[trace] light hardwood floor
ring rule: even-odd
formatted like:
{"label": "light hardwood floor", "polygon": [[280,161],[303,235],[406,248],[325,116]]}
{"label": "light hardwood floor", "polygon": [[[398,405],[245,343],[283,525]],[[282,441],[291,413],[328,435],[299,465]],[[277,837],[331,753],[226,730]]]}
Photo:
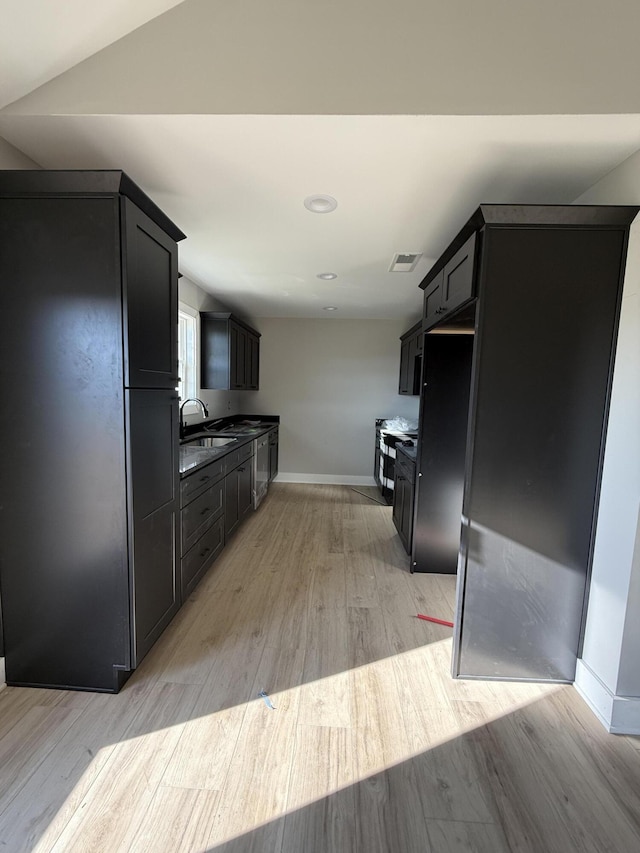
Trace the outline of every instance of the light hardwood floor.
{"label": "light hardwood floor", "polygon": [[[0,693],[0,851],[196,853],[353,853],[505,853],[626,853],[640,849],[640,740],[608,735],[571,687],[455,681],[449,677],[451,629],[415,619],[417,611],[450,618],[454,601],[453,578],[408,574],[408,561],[392,526],[390,511],[347,487],[274,485],[266,501],[239,532],[119,696],[8,688]],[[268,693],[273,709],[257,694]]]}

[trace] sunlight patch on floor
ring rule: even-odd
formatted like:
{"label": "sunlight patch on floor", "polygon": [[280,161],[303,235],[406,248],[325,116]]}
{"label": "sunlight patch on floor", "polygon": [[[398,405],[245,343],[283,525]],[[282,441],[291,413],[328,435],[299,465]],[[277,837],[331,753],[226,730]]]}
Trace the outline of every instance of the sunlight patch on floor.
{"label": "sunlight patch on floor", "polygon": [[[232,814],[226,813],[210,837],[210,844],[221,844],[252,831],[424,753],[448,743],[479,726],[489,723],[561,688],[557,685],[457,681],[441,675],[450,658],[451,639],[447,639],[293,688],[272,693],[264,686],[274,707],[273,711],[260,696],[250,701],[221,797],[234,796]],[[348,726],[301,724],[300,719],[314,717],[350,720]],[[252,783],[250,791],[234,776],[250,769]],[[456,713],[456,705],[473,707],[473,716]],[[429,688],[438,680],[441,686],[439,692]],[[284,767],[291,764],[290,774]]]}

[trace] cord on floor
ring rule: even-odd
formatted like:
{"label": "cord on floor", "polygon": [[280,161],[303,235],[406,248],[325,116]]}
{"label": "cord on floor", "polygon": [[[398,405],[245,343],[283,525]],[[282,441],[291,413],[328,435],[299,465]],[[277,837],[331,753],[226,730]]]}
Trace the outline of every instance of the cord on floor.
{"label": "cord on floor", "polygon": [[389,505],[385,502],[380,501],[373,497],[354,488],[351,489],[351,490],[367,498],[372,501],[377,503],[380,505],[384,506],[388,506]]}

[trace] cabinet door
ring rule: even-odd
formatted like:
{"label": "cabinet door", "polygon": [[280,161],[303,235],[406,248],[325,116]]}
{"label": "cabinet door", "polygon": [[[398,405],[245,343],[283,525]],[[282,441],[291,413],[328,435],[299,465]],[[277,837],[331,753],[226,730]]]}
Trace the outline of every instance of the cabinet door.
{"label": "cabinet door", "polygon": [[442,290],[444,275],[444,269],[438,275],[426,288],[424,294],[423,329],[425,330],[436,324],[440,318],[442,311]]}
{"label": "cabinet door", "polygon": [[393,520],[405,550],[409,553],[411,549],[412,517],[413,513],[413,486],[408,474],[403,465],[396,460],[393,502]]}
{"label": "cabinet door", "polygon": [[421,410],[419,454],[417,461],[415,500],[417,504],[413,534],[413,571],[455,574],[457,569],[463,497],[469,404],[474,337],[470,335],[442,335],[434,334],[425,336],[424,351],[424,393]]}
{"label": "cabinet door", "polygon": [[400,537],[402,540],[403,497],[404,499],[404,494],[402,488],[404,477],[401,471],[396,469],[395,476],[393,498],[392,519]]}
{"label": "cabinet door", "polygon": [[442,295],[442,314],[448,313],[461,305],[473,296],[474,287],[476,233],[474,232],[461,248],[445,266],[443,272]]}
{"label": "cabinet door", "polygon": [[278,438],[276,437],[275,441],[270,439],[269,448],[269,483],[278,475],[278,459],[279,453]]}
{"label": "cabinet door", "polygon": [[131,202],[124,197],[122,201],[123,245],[123,304],[125,347],[125,386],[140,388],[175,388],[177,384],[177,247],[174,241]]}
{"label": "cabinet door", "polygon": [[408,394],[418,396],[420,393],[421,358],[418,354],[417,344],[419,339],[415,336],[410,339],[409,344]]}
{"label": "cabinet door", "polygon": [[247,389],[255,390],[259,390],[259,355],[260,339],[256,336],[249,333],[247,336],[247,348],[246,385]]}
{"label": "cabinet door", "polygon": [[238,514],[240,520],[252,509],[252,460],[248,459],[239,466],[237,470],[238,482]]}
{"label": "cabinet door", "polygon": [[177,560],[178,480],[177,448],[178,400],[174,391],[136,389],[128,392],[128,491],[130,526],[130,580],[132,596],[132,615],[134,628],[132,640],[134,667],[139,663],[172,618],[179,607]]}
{"label": "cabinet door", "polygon": [[412,539],[413,515],[413,484],[408,478],[404,478],[402,485],[403,492],[402,507],[402,518],[401,525],[404,545],[408,553],[411,553]]}
{"label": "cabinet door", "polygon": [[246,363],[247,331],[240,326],[230,321],[229,326],[230,368],[230,389],[241,390],[246,387]]}
{"label": "cabinet door", "polygon": [[240,520],[239,511],[239,489],[238,468],[228,473],[225,479],[225,509],[224,513],[225,523],[225,541],[235,530]]}
{"label": "cabinet door", "polygon": [[402,341],[401,347],[400,362],[399,386],[398,393],[405,395],[413,393],[409,383],[410,359],[410,340]]}

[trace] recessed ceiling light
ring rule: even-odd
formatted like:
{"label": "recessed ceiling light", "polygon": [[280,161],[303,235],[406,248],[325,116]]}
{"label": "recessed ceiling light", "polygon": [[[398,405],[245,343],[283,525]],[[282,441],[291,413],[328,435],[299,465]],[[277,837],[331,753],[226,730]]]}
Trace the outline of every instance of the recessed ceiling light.
{"label": "recessed ceiling light", "polygon": [[333,306],[327,306],[323,308],[323,310],[328,311],[337,311],[338,309],[337,307]]}
{"label": "recessed ceiling light", "polygon": [[333,272],[325,272],[323,273],[317,274],[317,278],[321,279],[322,280],[332,280],[337,278],[337,274]]}
{"label": "recessed ceiling light", "polygon": [[317,213],[328,213],[334,211],[338,205],[336,199],[328,195],[319,194],[308,196],[304,201],[304,205],[309,211]]}

